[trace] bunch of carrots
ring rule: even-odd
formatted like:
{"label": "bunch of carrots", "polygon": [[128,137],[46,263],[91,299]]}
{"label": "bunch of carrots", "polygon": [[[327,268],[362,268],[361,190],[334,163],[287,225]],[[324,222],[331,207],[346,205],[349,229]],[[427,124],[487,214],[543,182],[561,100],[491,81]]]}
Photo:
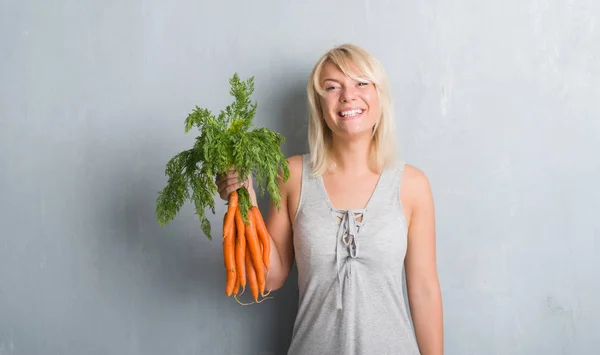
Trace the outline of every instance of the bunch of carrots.
{"label": "bunch of carrots", "polygon": [[[237,302],[243,305],[251,304],[241,302],[238,298],[245,290],[247,284],[250,288],[253,298],[256,303],[262,302],[270,292],[265,293],[266,277],[270,268],[270,238],[262,215],[257,206],[251,206],[247,212],[247,223],[244,222],[238,201],[238,192],[234,191],[229,195],[227,211],[224,216],[223,227],[223,246],[224,264],[226,272],[226,285],[225,292],[228,297],[233,295]],[[259,302],[259,294],[262,298]]]}
{"label": "bunch of carrots", "polygon": [[[209,109],[196,106],[185,120],[185,133],[196,127],[200,132],[191,148],[178,153],[167,162],[164,173],[169,177],[166,186],[160,191],[156,200],[156,213],[159,224],[163,226],[173,220],[187,200],[191,201],[199,218],[202,231],[208,239],[212,241],[211,226],[206,211],[215,212],[214,196],[218,191],[213,177],[229,172],[231,167],[235,167],[239,176],[254,175],[258,189],[269,194],[273,203],[279,208],[281,196],[277,179],[281,178],[284,183],[289,177],[288,162],[280,147],[285,140],[282,134],[264,127],[253,127],[253,120],[258,105],[250,99],[254,87],[254,77],[243,80],[235,73],[230,79],[230,93],[234,98],[233,102],[217,114],[213,114]],[[226,296],[234,295],[239,304],[239,297],[249,284],[255,303],[261,303],[271,291],[265,293],[266,280],[270,267],[270,237],[259,209],[253,205],[246,187],[241,187],[228,197],[228,207],[223,219],[223,253],[226,272]]]}

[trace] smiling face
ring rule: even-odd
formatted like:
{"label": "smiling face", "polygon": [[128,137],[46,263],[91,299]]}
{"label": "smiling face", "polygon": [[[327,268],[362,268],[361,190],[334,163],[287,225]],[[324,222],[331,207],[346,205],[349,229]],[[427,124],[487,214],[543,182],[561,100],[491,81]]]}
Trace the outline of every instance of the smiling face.
{"label": "smiling face", "polygon": [[[375,171],[395,162],[397,158],[397,151],[395,122],[389,80],[380,62],[364,49],[351,43],[347,43],[331,48],[320,57],[312,68],[306,88],[308,105],[308,141],[311,162],[315,174],[320,175],[326,172],[334,161],[335,145],[342,149],[363,149],[359,146],[369,144],[370,164]],[[352,146],[344,146],[344,143],[352,142]]]}
{"label": "smiling face", "polygon": [[370,138],[379,114],[379,107],[378,94],[374,84],[366,80],[356,80],[346,75],[334,63],[328,62],[324,64],[320,74],[320,83],[324,93],[321,99],[322,114],[328,126],[334,135],[357,138],[364,136]]}

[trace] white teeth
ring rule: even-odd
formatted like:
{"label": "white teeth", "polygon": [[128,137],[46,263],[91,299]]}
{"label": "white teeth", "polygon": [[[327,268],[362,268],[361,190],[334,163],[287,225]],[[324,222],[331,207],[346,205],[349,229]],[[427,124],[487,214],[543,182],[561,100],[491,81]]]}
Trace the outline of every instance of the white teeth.
{"label": "white teeth", "polygon": [[344,117],[348,117],[357,115],[362,113],[364,111],[360,109],[356,109],[354,110],[350,110],[342,112],[341,113],[342,116]]}

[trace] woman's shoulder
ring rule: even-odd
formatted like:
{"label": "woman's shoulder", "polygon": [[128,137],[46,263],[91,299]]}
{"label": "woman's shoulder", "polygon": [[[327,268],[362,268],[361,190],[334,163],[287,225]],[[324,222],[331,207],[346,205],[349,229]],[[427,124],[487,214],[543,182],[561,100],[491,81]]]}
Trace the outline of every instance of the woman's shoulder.
{"label": "woman's shoulder", "polygon": [[292,155],[287,157],[288,164],[290,165],[290,169],[291,168],[292,164],[294,167],[292,168],[302,167],[302,163],[304,158],[306,154],[295,154],[297,155]]}
{"label": "woman's shoulder", "polygon": [[431,198],[431,189],[429,179],[424,171],[414,165],[408,164],[404,164],[400,186],[402,199],[409,203],[418,203],[423,200],[427,200]]}
{"label": "woman's shoulder", "polygon": [[428,184],[428,178],[423,170],[413,165],[405,163],[403,167],[403,178],[402,180],[407,182],[407,183],[419,185]]}
{"label": "woman's shoulder", "polygon": [[290,177],[298,177],[302,175],[303,163],[305,156],[305,154],[295,154],[297,155],[292,155],[287,158],[289,171],[290,171]]}
{"label": "woman's shoulder", "polygon": [[283,187],[293,188],[299,185],[301,181],[304,155],[302,154],[298,154],[296,155],[292,155],[287,157],[287,164],[289,172],[289,178],[283,184],[282,182]]}

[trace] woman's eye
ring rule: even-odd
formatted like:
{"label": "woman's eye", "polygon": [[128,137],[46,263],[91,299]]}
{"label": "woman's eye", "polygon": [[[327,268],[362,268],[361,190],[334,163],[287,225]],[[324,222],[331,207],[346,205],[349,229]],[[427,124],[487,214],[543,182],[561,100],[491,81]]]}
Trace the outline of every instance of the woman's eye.
{"label": "woman's eye", "polygon": [[326,86],[326,91],[330,91],[336,88],[333,86],[328,86],[327,88]]}
{"label": "woman's eye", "polygon": [[362,86],[366,86],[370,84],[366,82],[362,82],[357,85]]}

